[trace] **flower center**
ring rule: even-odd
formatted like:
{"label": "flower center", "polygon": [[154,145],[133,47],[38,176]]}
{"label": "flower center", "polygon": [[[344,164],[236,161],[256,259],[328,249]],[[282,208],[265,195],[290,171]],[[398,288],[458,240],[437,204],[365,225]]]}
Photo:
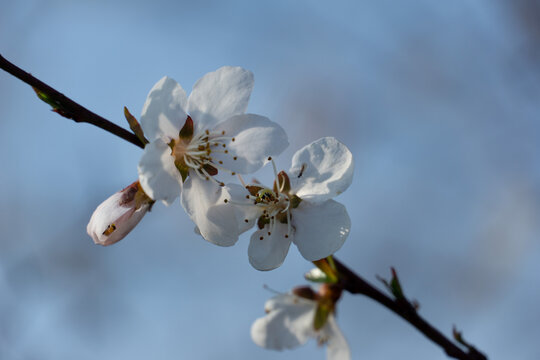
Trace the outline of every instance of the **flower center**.
{"label": "flower center", "polygon": [[[224,130],[220,132],[212,132],[204,130],[194,134],[193,120],[188,116],[185,124],[181,130],[177,139],[172,140],[169,144],[172,151],[171,153],[175,159],[175,164],[182,175],[184,182],[190,171],[200,177],[207,180],[213,180],[221,186],[225,185],[212,177],[218,174],[218,169],[223,170],[235,175],[235,173],[221,166],[224,162],[220,160],[216,161],[211,156],[215,154],[229,154],[227,147],[227,142],[236,140],[230,137],[225,136],[226,132]],[[234,155],[233,160],[238,159]]]}
{"label": "flower center", "polygon": [[[246,186],[251,195],[247,195],[246,198],[252,200],[254,205],[262,209],[262,215],[260,215],[257,221],[257,225],[260,230],[268,226],[268,237],[274,232],[275,228],[278,223],[287,224],[287,233],[284,235],[287,239],[291,233],[291,217],[290,206],[291,202],[288,194],[281,192],[277,189],[264,188],[257,185],[252,185],[250,186]],[[259,238],[264,241],[264,235]]]}
{"label": "flower center", "polygon": [[[302,199],[295,194],[290,194],[291,186],[288,175],[282,170],[278,175],[274,160],[270,156],[268,159],[272,164],[275,176],[274,184],[272,189],[261,186],[257,181],[257,184],[246,185],[241,176],[238,175],[240,181],[250,194],[245,196],[250,202],[242,202],[230,201],[230,199],[224,199],[224,203],[230,203],[237,206],[246,206],[250,207],[255,206],[262,209],[262,213],[257,220],[257,227],[261,230],[268,226],[268,236],[272,235],[278,223],[287,224],[287,233],[283,236],[287,238],[291,235],[292,229],[292,217],[291,210],[298,207]],[[259,240],[264,240],[266,235],[262,235]],[[247,224],[250,219],[243,219]]]}

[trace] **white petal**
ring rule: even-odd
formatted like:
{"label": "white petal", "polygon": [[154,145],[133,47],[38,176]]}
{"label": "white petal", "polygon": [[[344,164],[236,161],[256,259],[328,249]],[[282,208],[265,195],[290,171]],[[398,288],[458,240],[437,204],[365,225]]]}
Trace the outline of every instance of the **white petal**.
{"label": "white petal", "polygon": [[221,187],[213,181],[202,179],[190,170],[190,175],[184,184],[181,201],[184,208],[192,220],[196,225],[201,235],[208,241],[220,246],[231,246],[235,244],[239,237],[238,223],[234,211],[229,204],[224,203],[224,199],[230,198],[230,195]]}
{"label": "white petal", "polygon": [[216,126],[214,132],[220,133],[225,130],[225,136],[236,139],[226,142],[227,154],[221,154],[217,153],[213,155],[214,161],[223,161],[223,167],[242,174],[255,172],[266,163],[269,156],[278,156],[288,145],[288,141],[287,136],[282,127],[265,117],[253,114],[243,114],[232,117]]}
{"label": "white petal", "polygon": [[290,293],[284,293],[273,297],[265,302],[265,312],[269,313],[274,310],[279,310],[283,308],[287,308],[293,306],[297,306],[302,304],[306,304],[313,308],[317,305],[315,301],[297,296]]}
{"label": "white petal", "polygon": [[245,112],[254,83],[253,74],[249,71],[239,67],[234,67],[226,66],[207,74],[197,81],[194,86],[188,100],[188,111],[196,123],[199,128],[209,128],[214,126],[218,122],[223,121],[234,115],[241,114]]}
{"label": "white petal", "polygon": [[321,259],[333,254],[342,246],[349,233],[351,222],[346,209],[343,205],[333,200],[329,200],[319,204],[313,204],[307,201],[302,201],[298,207],[292,211],[292,223],[295,229],[295,234],[294,241],[303,257],[309,261],[313,261]]}
{"label": "white petal", "polygon": [[[269,229],[268,225],[261,230],[256,231],[251,237],[248,252],[249,260],[252,266],[258,270],[264,271],[274,269],[280,266],[283,262],[288,252],[291,243],[292,233],[288,238],[284,237],[287,233],[287,224],[276,223],[273,229]],[[271,231],[271,235],[267,235],[269,231]],[[262,236],[263,240],[259,240]]]}
{"label": "white petal", "polygon": [[308,199],[313,202],[321,202],[332,198],[338,195],[347,189],[352,181],[354,167],[352,154],[346,146],[333,137],[324,137],[306,146],[294,154],[292,161],[292,166],[288,174],[291,180],[292,192],[304,199]]}
{"label": "white petal", "polygon": [[170,147],[160,139],[158,139],[146,145],[138,166],[138,170],[140,183],[146,194],[154,200],[162,200],[165,204],[170,205],[180,194],[182,181],[180,173],[174,164],[174,159],[171,153]]}
{"label": "white petal", "polygon": [[[274,307],[270,313],[264,317],[257,319],[252,326],[251,331],[251,336],[254,342],[261,347],[278,350],[294,348],[305,343],[314,334],[313,327],[315,308],[314,304],[301,301],[295,304],[289,304],[278,307]],[[288,303],[294,296],[286,294],[282,295],[277,296],[290,298],[280,303]]]}
{"label": "white petal", "polygon": [[171,139],[178,137],[179,132],[184,124],[187,117],[185,110],[187,101],[185,92],[181,86],[174,80],[168,77],[164,77],[156,83],[149,93],[143,108],[140,121],[145,136],[150,142],[158,138]]}
{"label": "white petal", "polygon": [[350,360],[351,358],[350,349],[346,340],[343,334],[337,324],[334,316],[330,315],[325,325],[321,331],[321,336],[327,337],[327,360]]}

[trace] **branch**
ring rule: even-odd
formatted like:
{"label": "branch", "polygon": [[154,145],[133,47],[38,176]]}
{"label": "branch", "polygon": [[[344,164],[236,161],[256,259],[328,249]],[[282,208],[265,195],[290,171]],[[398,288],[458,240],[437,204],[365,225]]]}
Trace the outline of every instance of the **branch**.
{"label": "branch", "polygon": [[88,123],[96,126],[125,140],[139,147],[144,148],[144,144],[139,139],[136,135],[104,118],[94,113],[75,102],[20,68],[8,61],[0,53],[0,68],[29,85],[33,87],[40,99],[50,104],[55,112],[66,118],[71,119],[78,123]]}
{"label": "branch", "polygon": [[[344,289],[353,294],[361,294],[370,298],[384,306],[408,322],[428,338],[442,348],[449,357],[462,360],[487,360],[487,357],[472,346],[465,343],[469,352],[465,352],[420,316],[417,311],[416,306],[410,302],[403,296],[397,296],[394,300],[374,287],[356,274],[334,257],[334,262],[339,273],[340,281]],[[387,285],[390,287],[397,283],[397,290],[394,294],[402,294],[398,279],[394,271],[393,282]],[[461,339],[461,332],[459,336]]]}
{"label": "branch", "polygon": [[[468,349],[468,353],[464,351],[418,315],[415,305],[410,302],[404,297],[395,272],[391,283],[385,283],[396,297],[392,299],[368,283],[340,262],[334,258],[335,265],[339,274],[339,282],[344,289],[353,294],[362,294],[374,300],[392,311],[415,327],[428,338],[443,348],[447,355],[453,358],[463,360],[487,360],[487,357],[463,340],[461,333],[454,329],[454,336],[457,341]],[[144,148],[144,136],[139,134],[141,138],[125,129],[94,113],[75,102],[20,68],[8,61],[0,53],[0,68],[29,85],[33,87],[39,98],[52,106],[54,111],[61,115],[78,123],[89,123],[117,136],[139,147]],[[131,115],[127,111],[126,116],[128,120]]]}

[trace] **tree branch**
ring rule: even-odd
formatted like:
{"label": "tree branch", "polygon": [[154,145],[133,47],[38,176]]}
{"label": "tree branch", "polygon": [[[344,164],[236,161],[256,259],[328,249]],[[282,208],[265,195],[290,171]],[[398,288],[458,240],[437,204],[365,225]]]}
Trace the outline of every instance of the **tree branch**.
{"label": "tree branch", "polygon": [[344,289],[353,294],[362,294],[372,299],[390,310],[408,322],[423,334],[429,339],[440,346],[449,357],[462,360],[487,360],[487,357],[472,346],[467,344],[468,352],[464,351],[421,317],[418,313],[414,305],[404,297],[397,297],[393,299],[383,293],[356,274],[334,257],[334,261],[339,274],[340,282]]}
{"label": "tree branch", "polygon": [[7,60],[0,54],[0,68],[31,86],[32,86],[40,98],[51,105],[54,111],[62,116],[73,120],[78,123],[88,123],[94,125],[127,141],[139,147],[144,148],[144,144],[140,141],[136,135],[104,118],[94,113],[75,102],[64,95]]}
{"label": "tree branch", "polygon": [[[452,358],[463,360],[487,360],[486,356],[464,341],[460,333],[454,330],[457,341],[468,348],[468,352],[464,351],[446,337],[421,317],[414,306],[403,296],[397,296],[394,300],[380,291],[361,278],[338,260],[334,258],[335,265],[339,273],[339,283],[344,289],[353,294],[362,294],[381,304],[414,326],[429,339],[437,344]],[[0,53],[0,68],[33,87],[40,99],[50,104],[55,112],[78,123],[89,123],[117,136],[139,147],[144,148],[144,143],[133,133],[90,111],[20,68],[8,61]]]}

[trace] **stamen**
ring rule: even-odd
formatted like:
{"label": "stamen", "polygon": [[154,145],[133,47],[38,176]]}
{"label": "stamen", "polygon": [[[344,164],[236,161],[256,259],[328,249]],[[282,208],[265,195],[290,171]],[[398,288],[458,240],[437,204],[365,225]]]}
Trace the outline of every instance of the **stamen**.
{"label": "stamen", "polygon": [[246,188],[246,184],[240,174],[237,175],[237,176],[243,187]]}
{"label": "stamen", "polygon": [[284,209],[281,211],[280,212],[282,213],[286,211],[289,212],[290,202],[289,203],[288,198],[286,198],[287,204],[285,208],[286,209]]}
{"label": "stamen", "polygon": [[289,234],[291,234],[291,216],[290,211],[287,207],[287,233],[285,237],[288,238]]}
{"label": "stamen", "polygon": [[280,189],[279,178],[277,173],[277,169],[275,163],[271,157],[267,158],[270,160],[271,160],[275,177],[275,179],[277,186],[276,186],[278,198],[280,195]]}
{"label": "stamen", "polygon": [[282,292],[280,292],[269,287],[269,286],[265,284],[264,283],[263,288],[278,295],[284,295],[284,293]]}
{"label": "stamen", "polygon": [[[213,162],[209,161],[204,161],[203,164],[208,164],[215,168],[224,172],[232,173],[230,174],[232,175],[236,175],[236,172],[230,170]],[[222,161],[218,161],[219,164],[222,164]]]}
{"label": "stamen", "polygon": [[276,228],[276,221],[273,219],[271,219],[269,225],[268,233],[270,236],[272,232],[275,232]]}
{"label": "stamen", "polygon": [[[206,180],[210,180],[210,179],[214,182],[220,186],[224,186],[224,183],[221,182],[216,179],[212,176],[202,167],[198,169],[201,172],[205,175],[206,175]],[[198,171],[196,170],[195,170],[196,172]]]}
{"label": "stamen", "polygon": [[189,155],[191,157],[196,157],[202,155],[209,154],[209,150],[204,150],[204,149],[200,151],[187,151],[189,152],[185,155]]}
{"label": "stamen", "polygon": [[194,172],[200,179],[205,180],[207,179],[198,171],[196,169]]}
{"label": "stamen", "polygon": [[197,164],[188,159],[187,155],[184,155],[183,158],[184,158],[184,162],[187,166],[192,168],[194,169],[198,169],[200,168],[200,164]]}

